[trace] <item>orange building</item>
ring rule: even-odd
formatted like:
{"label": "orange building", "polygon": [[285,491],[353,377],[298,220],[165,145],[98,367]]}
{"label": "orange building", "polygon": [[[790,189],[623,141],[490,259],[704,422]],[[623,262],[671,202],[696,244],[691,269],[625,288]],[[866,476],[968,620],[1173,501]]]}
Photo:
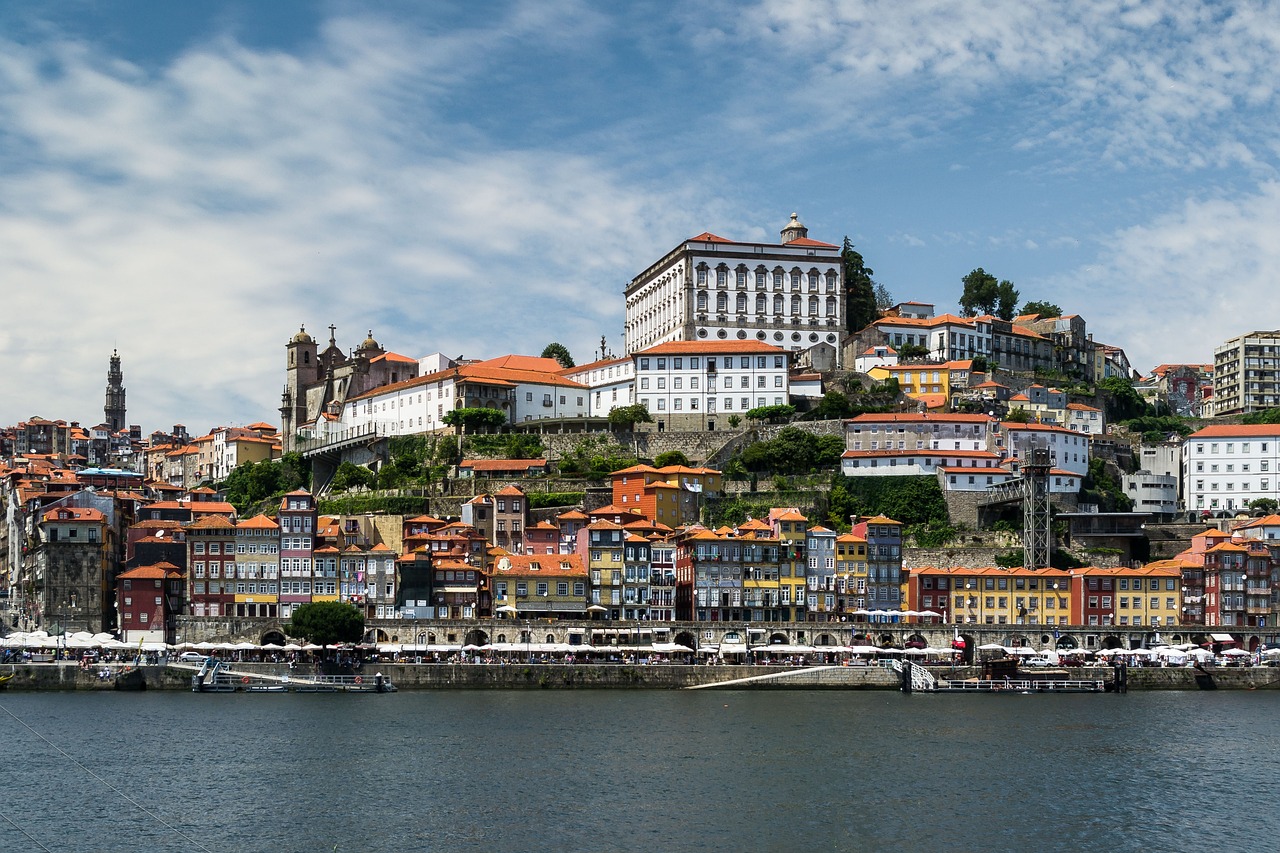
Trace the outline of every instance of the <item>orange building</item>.
{"label": "orange building", "polygon": [[719,493],[722,487],[721,472],[708,468],[698,468],[674,465],[658,468],[641,464],[611,474],[613,493],[613,504],[624,509],[637,510],[650,520],[671,526],[698,523],[703,495]]}

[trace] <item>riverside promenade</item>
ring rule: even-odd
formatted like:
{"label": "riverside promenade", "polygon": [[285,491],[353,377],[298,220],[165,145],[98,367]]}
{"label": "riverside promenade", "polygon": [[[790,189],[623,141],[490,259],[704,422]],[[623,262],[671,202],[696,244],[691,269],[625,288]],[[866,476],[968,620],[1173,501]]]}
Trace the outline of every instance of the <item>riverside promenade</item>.
{"label": "riverside promenade", "polygon": [[[901,677],[893,669],[877,666],[785,666],[559,663],[460,664],[370,664],[361,670],[367,677],[380,672],[401,690],[474,689],[648,689],[819,690],[898,690]],[[109,668],[110,676],[102,677],[103,667],[86,670],[71,662],[15,665],[12,677],[0,691],[191,690],[191,677],[199,668],[183,664]],[[1280,690],[1280,667],[1211,667],[1202,670],[1189,667],[1137,667],[1128,669],[1128,690],[1200,690],[1207,673],[1215,690]],[[231,672],[247,676],[287,676],[291,671],[284,664],[232,663]],[[933,674],[958,679],[978,677],[977,667],[928,667]],[[1071,679],[1095,679],[1109,670],[1092,667],[1062,667]]]}

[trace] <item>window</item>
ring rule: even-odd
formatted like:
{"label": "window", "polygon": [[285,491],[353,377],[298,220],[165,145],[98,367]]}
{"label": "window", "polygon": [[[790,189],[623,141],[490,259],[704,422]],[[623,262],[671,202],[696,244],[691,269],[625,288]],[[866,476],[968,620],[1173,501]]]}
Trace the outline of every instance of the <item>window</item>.
{"label": "window", "polygon": [[549,587],[547,582],[536,582],[536,594],[539,596],[547,596]]}

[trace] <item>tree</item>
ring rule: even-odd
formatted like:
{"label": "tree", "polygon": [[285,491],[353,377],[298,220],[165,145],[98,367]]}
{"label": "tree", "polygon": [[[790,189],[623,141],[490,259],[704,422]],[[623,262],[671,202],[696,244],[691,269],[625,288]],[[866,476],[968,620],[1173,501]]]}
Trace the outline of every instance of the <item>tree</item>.
{"label": "tree", "polygon": [[863,257],[854,248],[847,235],[843,241],[842,251],[846,326],[849,332],[856,333],[878,319],[879,311],[876,300],[875,283],[872,278],[874,271],[866,266]]}
{"label": "tree", "polygon": [[745,415],[750,420],[762,420],[771,423],[777,423],[791,420],[795,415],[795,407],[787,404],[781,404],[754,408],[747,411]]}
{"label": "tree", "polygon": [[273,461],[264,460],[257,463],[245,462],[236,467],[221,485],[227,496],[227,501],[232,504],[244,515],[254,506],[268,499],[302,488],[309,487],[311,482],[310,467],[298,452],[285,453],[281,459]]}
{"label": "tree", "polygon": [[285,633],[292,637],[303,639],[318,645],[359,642],[363,638],[364,628],[364,616],[357,608],[347,602],[325,601],[300,605],[295,609],[291,618],[284,626]]}
{"label": "tree", "polygon": [[1275,514],[1280,508],[1280,501],[1269,498],[1257,498],[1249,502],[1247,506],[1250,510],[1267,514]]}
{"label": "tree", "polygon": [[1004,416],[1003,420],[1010,423],[1019,423],[1024,424],[1030,422],[1030,415],[1023,407],[1016,407],[1010,411]]}
{"label": "tree", "polygon": [[968,318],[980,314],[992,314],[1005,320],[1012,320],[1015,315],[1019,294],[1013,283],[1007,280],[999,280],[980,267],[973,270],[961,280],[964,286],[960,301],[961,313]]}
{"label": "tree", "polygon": [[639,403],[627,406],[615,407],[610,410],[608,417],[609,424],[612,429],[625,432],[631,431],[637,423],[651,423],[653,419],[646,406]]}
{"label": "tree", "polygon": [[562,344],[558,342],[552,342],[545,347],[541,354],[541,358],[551,358],[560,363],[562,367],[567,369],[575,367],[575,363],[568,349]]}
{"label": "tree", "polygon": [[672,450],[658,454],[654,459],[654,467],[661,468],[669,466],[689,466],[690,462],[686,455],[682,452],[678,450]]}
{"label": "tree", "polygon": [[854,407],[847,396],[839,391],[828,391],[823,397],[819,404],[806,414],[804,420],[833,420],[849,418],[853,415]]}
{"label": "tree", "polygon": [[1045,301],[1028,301],[1022,307],[1020,313],[1025,315],[1032,314],[1036,314],[1043,318],[1061,317],[1062,313],[1062,309],[1055,304]]}
{"label": "tree", "polygon": [[501,410],[483,407],[455,408],[444,415],[443,422],[448,425],[463,428],[466,433],[474,433],[499,427],[507,423],[507,413]]}
{"label": "tree", "polygon": [[1114,423],[1141,417],[1146,414],[1147,404],[1134,388],[1131,380],[1118,376],[1111,376],[1100,380],[1097,384],[1098,389],[1105,392],[1105,407],[1107,419]]}
{"label": "tree", "polygon": [[336,470],[331,482],[332,491],[340,492],[362,487],[372,489],[377,481],[377,475],[369,469],[355,464],[349,461],[343,461]]}
{"label": "tree", "polygon": [[930,353],[928,347],[915,344],[903,344],[898,349],[899,361],[906,362],[927,359]]}
{"label": "tree", "polygon": [[894,300],[890,291],[883,283],[876,283],[874,289],[877,309],[882,312],[887,310],[893,306]]}

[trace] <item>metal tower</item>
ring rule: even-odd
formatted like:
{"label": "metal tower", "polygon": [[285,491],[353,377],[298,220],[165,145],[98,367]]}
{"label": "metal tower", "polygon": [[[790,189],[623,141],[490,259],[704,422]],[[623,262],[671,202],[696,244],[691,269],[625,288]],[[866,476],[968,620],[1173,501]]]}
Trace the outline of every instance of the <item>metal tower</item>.
{"label": "metal tower", "polygon": [[1050,567],[1052,541],[1049,490],[1049,476],[1052,465],[1052,458],[1048,448],[1031,448],[1022,467],[1023,495],[1023,518],[1024,568],[1033,569]]}

